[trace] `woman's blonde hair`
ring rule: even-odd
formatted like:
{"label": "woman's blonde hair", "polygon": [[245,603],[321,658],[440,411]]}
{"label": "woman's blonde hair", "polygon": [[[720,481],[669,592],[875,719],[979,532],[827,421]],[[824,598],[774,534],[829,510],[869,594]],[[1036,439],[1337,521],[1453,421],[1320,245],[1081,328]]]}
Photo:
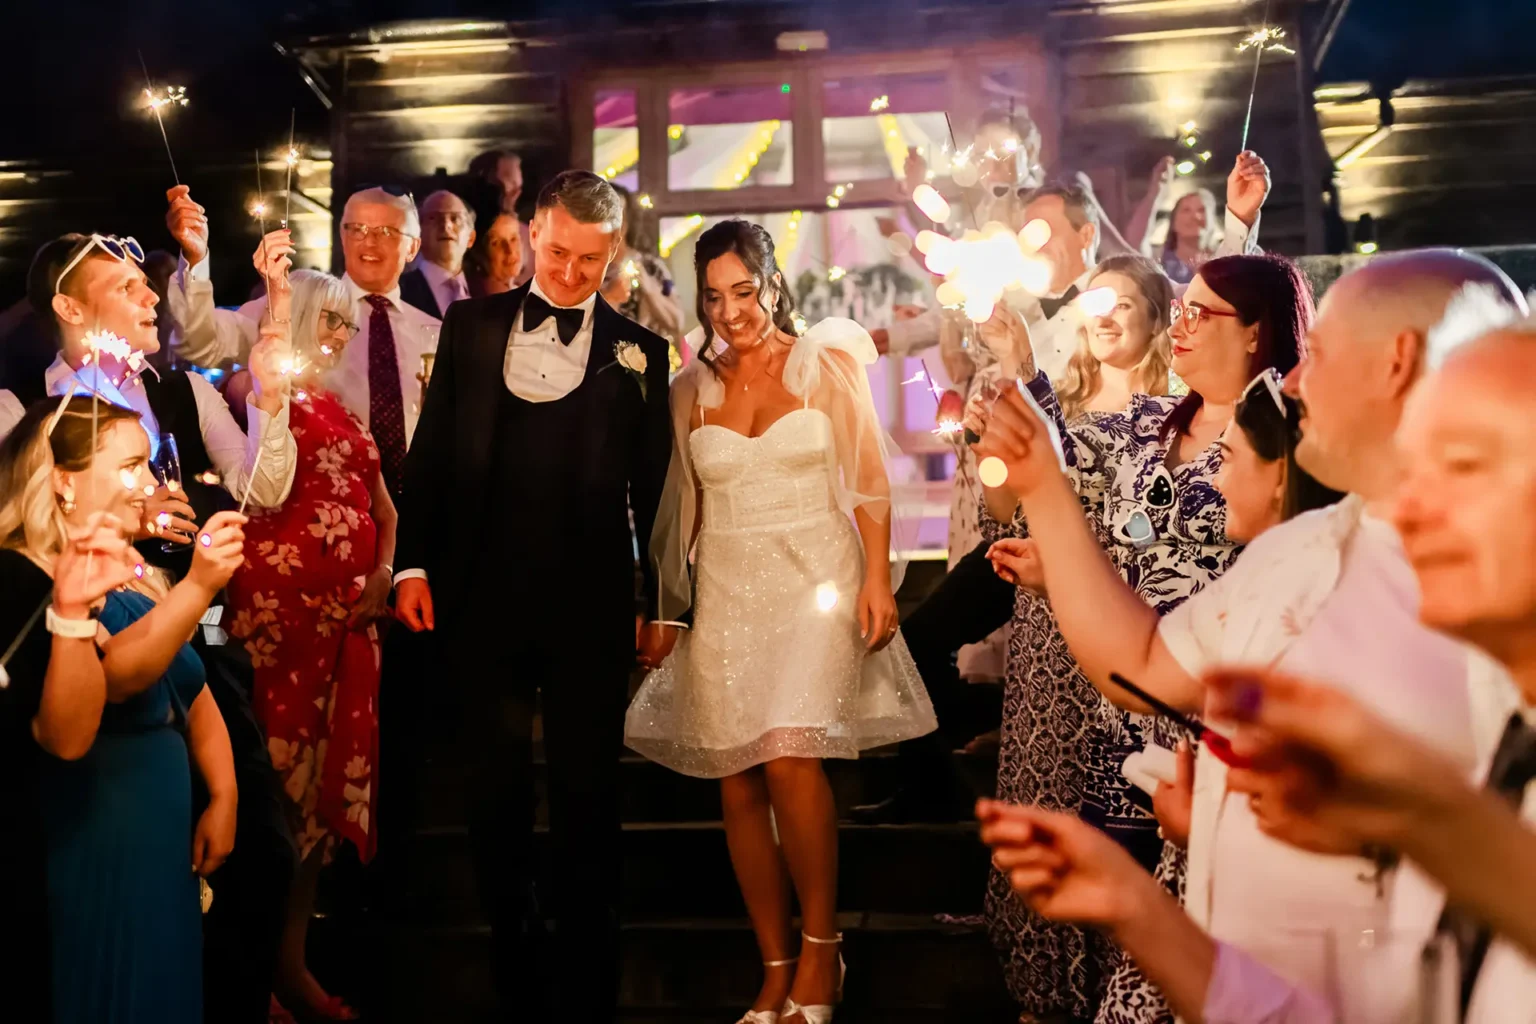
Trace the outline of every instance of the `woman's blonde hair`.
{"label": "woman's blonde hair", "polygon": [[[1093,271],[1089,284],[1105,273],[1118,273],[1131,277],[1145,303],[1153,332],[1144,357],[1130,374],[1132,392],[1157,396],[1166,395],[1169,390],[1169,369],[1171,365],[1171,341],[1168,334],[1170,309],[1174,294],[1171,282],[1156,264],[1142,256],[1120,255],[1103,260]],[[1064,416],[1070,421],[1080,416],[1100,386],[1100,361],[1093,355],[1088,329],[1079,329],[1078,349],[1070,358],[1057,391]]]}
{"label": "woman's blonde hair", "polygon": [[351,320],[353,304],[348,288],[340,279],[321,271],[301,269],[290,272],[289,281],[292,289],[291,304],[291,342],[296,352],[312,355],[318,352],[318,326],[320,314],[327,309],[335,310]]}
{"label": "woman's blonde hair", "polygon": [[[139,412],[87,396],[74,396],[61,405],[51,400],[36,402],[0,444],[0,547],[22,553],[51,575],[55,561],[68,539],[66,522],[54,488],[55,469],[78,473],[89,470],[108,428],[118,422],[140,423]],[[156,600],[164,595],[166,582],[149,572],[142,581],[135,581],[135,588]]]}

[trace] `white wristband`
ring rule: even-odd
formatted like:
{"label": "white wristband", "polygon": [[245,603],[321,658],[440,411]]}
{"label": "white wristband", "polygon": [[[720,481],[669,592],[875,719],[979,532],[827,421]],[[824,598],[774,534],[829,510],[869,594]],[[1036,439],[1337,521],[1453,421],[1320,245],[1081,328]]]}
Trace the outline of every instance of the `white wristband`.
{"label": "white wristband", "polygon": [[75,639],[94,639],[97,635],[99,626],[96,619],[66,619],[57,615],[51,606],[46,609],[45,621],[47,630],[57,636]]}

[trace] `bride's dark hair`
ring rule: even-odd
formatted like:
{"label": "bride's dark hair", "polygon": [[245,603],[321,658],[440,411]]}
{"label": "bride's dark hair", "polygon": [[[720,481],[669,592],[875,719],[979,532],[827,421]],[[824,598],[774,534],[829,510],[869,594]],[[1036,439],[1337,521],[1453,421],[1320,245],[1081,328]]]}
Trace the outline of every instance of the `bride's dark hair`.
{"label": "bride's dark hair", "polygon": [[[741,219],[720,221],[702,233],[696,242],[694,257],[696,276],[696,313],[705,335],[696,357],[714,372],[716,368],[713,347],[715,335],[705,308],[706,276],[709,263],[731,252],[739,257],[756,283],[759,303],[776,328],[793,336],[797,334],[792,317],[793,302],[776,259],[774,241],[763,227]],[[777,296],[771,309],[766,305],[765,294],[770,286],[776,290]],[[775,284],[775,275],[781,279]]]}

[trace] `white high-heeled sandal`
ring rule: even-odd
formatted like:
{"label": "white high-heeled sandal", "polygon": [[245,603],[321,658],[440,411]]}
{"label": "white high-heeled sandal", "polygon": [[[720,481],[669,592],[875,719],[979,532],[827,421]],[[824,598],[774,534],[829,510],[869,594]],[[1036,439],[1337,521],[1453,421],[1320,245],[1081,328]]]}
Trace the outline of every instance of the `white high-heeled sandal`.
{"label": "white high-heeled sandal", "polygon": [[[840,952],[838,954],[839,977],[833,1004],[823,1004],[804,1006],[797,1003],[792,999],[787,1000],[780,1014],[780,1019],[799,1014],[804,1024],[831,1024],[836,1006],[842,1000],[846,971],[846,964]],[[802,941],[818,945],[841,945],[843,938],[842,932],[832,939],[817,938],[802,932]]]}
{"label": "white high-heeled sandal", "polygon": [[[779,1012],[771,1010],[750,1010],[736,1024],[777,1024],[780,1016]],[[763,962],[763,966],[769,968],[787,966],[798,963],[799,957],[782,960]]]}

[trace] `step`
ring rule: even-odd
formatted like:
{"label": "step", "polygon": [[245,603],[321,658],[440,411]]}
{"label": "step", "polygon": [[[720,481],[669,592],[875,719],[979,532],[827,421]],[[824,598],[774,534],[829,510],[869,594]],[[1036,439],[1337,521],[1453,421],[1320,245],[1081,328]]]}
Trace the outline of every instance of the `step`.
{"label": "step", "polygon": [[[980,912],[989,863],[987,850],[978,840],[974,823],[947,825],[840,826],[838,906],[850,911],[907,914],[967,914]],[[623,830],[621,915],[625,921],[666,916],[712,920],[743,916],[745,912],[728,855],[722,823],[628,823]],[[417,920],[432,924],[469,924],[481,921],[466,828],[425,829],[420,835],[415,910]],[[540,828],[536,834],[541,862],[547,857],[548,832]]]}
{"label": "step", "polygon": [[[719,782],[688,777],[632,753],[621,758],[619,787],[622,819],[627,822],[709,821],[720,819]],[[852,806],[884,799],[898,786],[898,764],[893,747],[870,751],[856,761],[835,759],[823,761],[840,815],[846,816]],[[443,827],[463,824],[467,820],[465,767],[451,750],[429,753],[425,767],[424,827]],[[955,809],[956,817],[967,816],[969,797],[992,792],[996,775],[996,756],[974,756],[955,753],[953,764],[960,783]],[[538,822],[547,823],[546,766],[540,762],[535,765]]]}
{"label": "step", "polygon": [[[980,926],[942,924],[927,915],[843,914],[839,919],[849,971],[840,1021],[940,1021],[1010,1022],[1018,1018],[1004,988],[997,960]],[[675,920],[629,922],[622,927],[621,1005],[626,1014],[687,1021],[710,1012],[729,1022],[752,1002],[761,980],[760,957],[748,922],[736,919]],[[487,926],[444,927],[349,936],[332,922],[318,922],[312,942],[329,950],[312,952],[312,961],[322,978],[333,973],[356,978],[357,972],[345,970],[345,960],[364,955],[377,957],[370,976],[388,979],[389,994],[375,998],[384,1005],[366,1006],[367,991],[356,993],[374,1021],[473,1020],[494,1008],[489,966],[490,932]],[[432,1008],[429,1015],[411,1004],[419,999]]]}

